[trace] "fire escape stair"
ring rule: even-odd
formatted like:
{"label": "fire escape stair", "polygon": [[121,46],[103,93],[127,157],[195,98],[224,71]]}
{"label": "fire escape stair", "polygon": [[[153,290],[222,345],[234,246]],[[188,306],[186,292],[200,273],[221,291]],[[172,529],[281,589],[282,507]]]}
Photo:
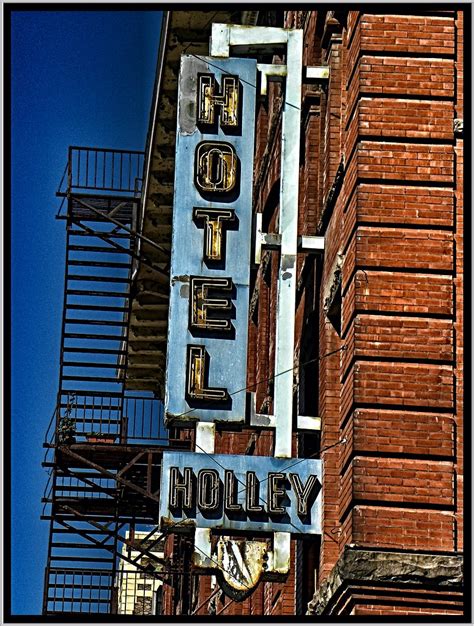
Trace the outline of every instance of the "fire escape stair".
{"label": "fire escape stair", "polygon": [[[66,233],[66,261],[59,390],[52,435],[45,443],[46,453],[43,465],[51,471],[44,499],[43,519],[50,519],[50,535],[42,612],[46,615],[108,614],[117,612],[117,558],[127,559],[120,551],[125,540],[125,527],[135,528],[136,524],[157,530],[160,459],[166,437],[159,402],[149,394],[125,392],[124,383],[127,361],[128,324],[131,295],[133,260],[136,255],[134,232],[138,199],[133,192],[144,154],[93,149],[71,148],[70,152],[68,188],[57,195],[67,198]],[[123,173],[125,162],[138,163],[134,175]],[[104,162],[102,171],[97,164]]]}

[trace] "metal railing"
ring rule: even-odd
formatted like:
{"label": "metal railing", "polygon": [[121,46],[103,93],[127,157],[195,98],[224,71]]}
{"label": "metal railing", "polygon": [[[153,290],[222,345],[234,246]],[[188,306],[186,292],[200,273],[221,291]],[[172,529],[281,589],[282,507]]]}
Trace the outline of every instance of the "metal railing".
{"label": "metal railing", "polygon": [[[163,406],[160,400],[145,396],[126,396],[97,394],[70,391],[66,397],[62,396],[62,400],[58,408],[60,416],[55,440],[60,443],[81,443],[87,441],[98,443],[100,438],[109,443],[122,443],[166,445],[168,438],[167,433],[163,420]],[[61,425],[66,418],[71,425],[69,442],[62,432]],[[51,432],[51,444],[55,433]]]}
{"label": "metal railing", "polygon": [[77,146],[70,146],[66,173],[63,177],[57,192],[58,196],[63,196],[72,191],[87,190],[121,193],[132,195],[137,193],[143,174],[144,152],[140,151],[96,148]]}
{"label": "metal railing", "polygon": [[107,614],[111,612],[113,571],[96,569],[85,570],[68,568],[52,568],[46,573],[49,592],[47,598],[47,614],[62,613],[88,613],[92,614],[103,613]]}
{"label": "metal railing", "polygon": [[[161,447],[168,445],[161,402],[145,392],[128,392],[123,389],[127,364],[127,331],[136,209],[141,192],[144,152],[72,146],[69,150],[66,168],[57,193],[67,204],[67,222],[65,289],[61,345],[59,390],[56,405],[46,435],[44,464],[49,474],[43,498],[42,519],[51,520],[43,601],[43,614],[117,613],[117,547],[120,543],[120,530],[125,522],[155,524]],[[148,594],[142,594],[143,615],[148,613]],[[119,474],[127,471],[126,480]],[[145,455],[140,448],[148,449]]]}

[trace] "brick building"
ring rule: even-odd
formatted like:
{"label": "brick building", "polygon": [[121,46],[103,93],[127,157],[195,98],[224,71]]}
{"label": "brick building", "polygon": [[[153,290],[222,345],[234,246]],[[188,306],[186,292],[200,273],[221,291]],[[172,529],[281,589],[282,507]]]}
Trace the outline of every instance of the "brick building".
{"label": "brick building", "polygon": [[[142,237],[138,250],[147,263],[134,263],[126,352],[125,387],[165,397],[166,360],[178,359],[175,345],[167,339],[169,283],[163,273],[170,270],[171,231],[177,229],[177,191],[187,173],[177,159],[177,98],[181,56],[212,57],[208,41],[215,24],[256,26],[302,32],[302,94],[286,90],[295,73],[288,47],[257,46],[250,54],[240,46],[238,28],[231,56],[257,59],[260,75],[283,68],[278,79],[240,86],[261,89],[255,105],[255,143],[252,186],[254,220],[250,264],[246,387],[248,412],[259,420],[211,425],[212,445],[207,449],[198,422],[168,418],[169,448],[240,457],[243,465],[253,456],[317,460],[321,461],[321,533],[288,534],[287,572],[261,568],[255,587],[239,595],[222,580],[222,565],[196,559],[197,534],[175,524],[166,529],[162,614],[231,616],[292,615],[463,615],[463,184],[463,68],[464,16],[470,17],[469,5],[429,5],[399,13],[401,7],[387,4],[385,12],[353,9],[306,11],[165,11],[145,163],[138,229]],[[279,367],[283,318],[280,305],[284,252],[282,163],[297,138],[282,127],[287,108],[298,109],[300,144],[292,163],[297,167],[297,252],[294,256],[294,350],[285,356],[290,368]],[[277,426],[271,424],[276,408],[278,377],[290,370],[289,454],[277,454]],[[208,533],[213,556],[229,537],[242,545],[272,540],[272,533],[215,529]]]}
{"label": "brick building", "polygon": [[[246,12],[242,15],[215,16],[211,21],[230,21],[303,30],[303,66],[329,68],[329,78],[303,82],[302,99],[298,236],[324,235],[324,255],[298,253],[295,339],[294,400],[295,413],[321,417],[321,431],[293,434],[293,456],[319,456],[323,461],[323,536],[291,539],[290,574],[281,582],[262,582],[245,601],[233,601],[220,592],[212,575],[175,576],[175,585],[164,590],[164,612],[173,613],[232,615],[390,615],[457,615],[462,613],[463,481],[463,20],[466,8],[446,10],[439,4],[429,10],[400,14],[389,6],[386,13],[359,10]],[[278,250],[266,249],[252,273],[252,294],[249,319],[248,386],[256,392],[256,411],[271,414],[274,367]],[[269,83],[268,96],[257,103],[253,211],[261,214],[265,233],[278,232],[282,99],[286,96],[284,83]],[[218,453],[273,455],[272,430],[246,427],[232,430],[217,428],[215,449]],[[176,46],[180,12],[170,12],[168,37],[163,44],[162,82],[166,82],[177,63]],[[167,551],[172,562],[189,568],[193,540],[175,533],[168,536]],[[207,55],[205,37],[190,50]],[[177,47],[190,49],[191,27]],[[176,429],[175,438],[193,436],[193,431]],[[285,63],[285,55],[272,57],[273,63]]]}

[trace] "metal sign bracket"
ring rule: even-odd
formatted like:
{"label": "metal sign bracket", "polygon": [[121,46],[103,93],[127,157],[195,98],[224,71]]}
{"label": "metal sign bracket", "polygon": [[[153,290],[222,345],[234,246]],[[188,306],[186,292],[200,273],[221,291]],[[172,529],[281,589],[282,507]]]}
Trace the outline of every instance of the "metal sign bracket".
{"label": "metal sign bracket", "polygon": [[[277,250],[281,250],[281,234],[277,233],[264,233],[262,230],[262,214],[258,213],[254,215],[255,230],[254,261],[255,264],[260,264],[262,249]],[[297,237],[297,251],[301,253],[318,254],[324,253],[325,243],[325,238],[322,236],[313,236],[305,235]]]}
{"label": "metal sign bracket", "polygon": [[[250,425],[259,428],[276,428],[276,423],[275,416],[271,414],[260,414],[256,412],[256,396],[255,392],[250,392]],[[314,416],[305,416],[297,415],[297,431],[321,431],[321,418]]]}

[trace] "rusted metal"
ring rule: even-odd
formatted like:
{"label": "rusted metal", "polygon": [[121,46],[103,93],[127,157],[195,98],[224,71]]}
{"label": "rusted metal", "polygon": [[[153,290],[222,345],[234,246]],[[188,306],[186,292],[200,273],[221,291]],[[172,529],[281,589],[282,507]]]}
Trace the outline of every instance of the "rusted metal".
{"label": "rusted metal", "polygon": [[102,217],[106,219],[126,232],[133,236],[143,240],[145,242],[161,252],[167,257],[169,257],[169,252],[161,246],[147,237],[129,228],[125,225],[114,218],[109,214],[105,214],[94,207],[89,203],[81,199],[77,198],[77,200],[80,204],[94,212],[97,215]]}
{"label": "rusted metal", "polygon": [[153,496],[152,491],[152,481],[153,459],[153,454],[150,450],[147,453],[147,479],[146,477],[147,492],[151,493]]}
{"label": "rusted metal", "polygon": [[[142,264],[163,276],[169,277],[162,269],[158,267],[142,252],[140,254],[134,251],[134,249],[126,249],[115,242],[110,240],[110,235],[108,235],[99,231],[94,231],[76,220],[71,220],[71,222],[79,227],[92,237],[96,237],[100,240],[103,241],[119,252],[129,255],[131,258],[139,260]],[[114,239],[125,237],[128,238],[128,234],[114,234]],[[82,233],[70,231],[71,233],[79,237]]]}
{"label": "rusted metal", "polygon": [[[72,451],[70,447],[64,447],[60,446],[59,448],[66,457],[71,457],[90,467],[94,468],[105,476],[127,487],[141,495],[151,499],[159,503],[160,499],[128,480],[111,472],[83,456],[76,453],[77,452]],[[93,451],[98,451],[98,446],[93,446]]]}
{"label": "rusted metal", "polygon": [[[119,533],[112,531],[105,526],[88,519],[87,515],[81,513],[68,505],[62,505],[62,509],[72,512],[75,516],[83,519],[91,525],[102,532],[109,535],[111,538],[115,537],[121,541],[126,545],[138,551],[142,554],[146,555],[153,560],[161,564],[166,564],[165,559],[162,559],[153,554],[139,542],[132,541]],[[106,547],[104,543],[96,540],[91,536],[87,530],[74,528],[62,519],[61,524],[68,528],[72,529],[79,534],[81,534],[85,537],[87,536],[88,540],[102,547]],[[129,560],[129,562],[135,565],[138,565],[137,560],[133,561]]]}
{"label": "rusted metal", "polygon": [[227,595],[236,600],[240,601],[253,592],[260,581],[268,566],[268,541],[250,541],[221,536],[217,544],[216,567],[217,565],[216,576],[220,585]]}
{"label": "rusted metal", "polygon": [[135,192],[135,180],[140,178],[143,172],[144,152],[140,151],[97,148],[81,146],[69,146],[67,171],[68,175],[68,184],[65,189],[62,184],[64,176],[57,191],[57,196],[66,196],[79,190],[87,190],[96,193],[100,191],[108,191],[130,193]]}
{"label": "rusted metal", "polygon": [[140,450],[137,455],[134,457],[132,459],[126,466],[122,468],[117,472],[117,476],[121,476],[127,472],[145,453],[145,450]]}
{"label": "rusted metal", "polygon": [[191,615],[196,615],[199,611],[202,608],[214,598],[219,594],[221,593],[221,589],[219,587],[217,590],[213,592],[192,611]]}
{"label": "rusted metal", "polygon": [[233,600],[232,598],[230,601],[223,606],[220,610],[216,612],[216,616],[222,614],[229,606],[235,602],[234,598]]}

